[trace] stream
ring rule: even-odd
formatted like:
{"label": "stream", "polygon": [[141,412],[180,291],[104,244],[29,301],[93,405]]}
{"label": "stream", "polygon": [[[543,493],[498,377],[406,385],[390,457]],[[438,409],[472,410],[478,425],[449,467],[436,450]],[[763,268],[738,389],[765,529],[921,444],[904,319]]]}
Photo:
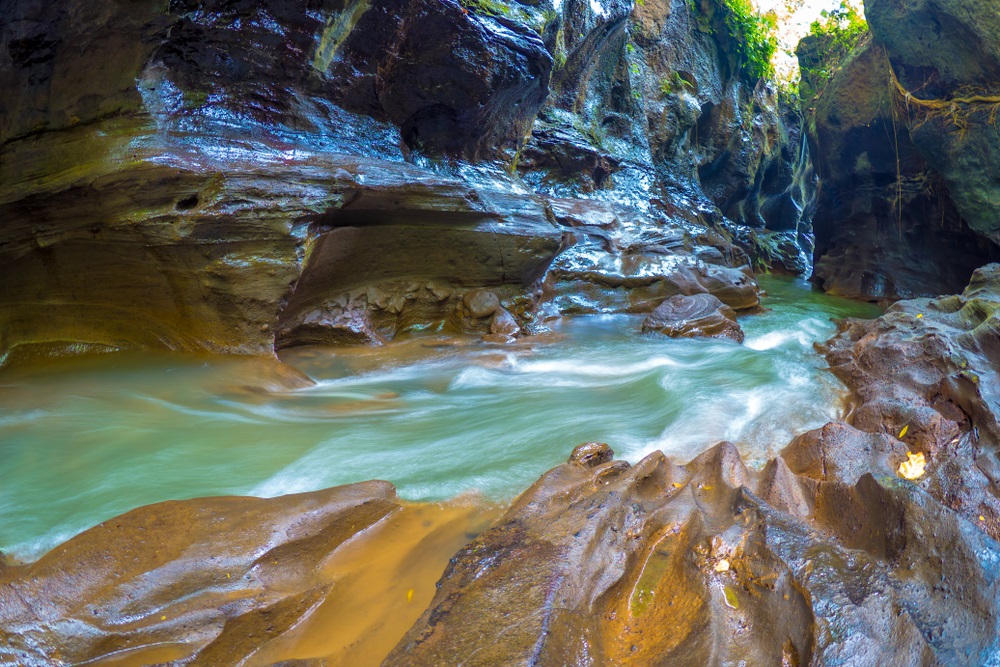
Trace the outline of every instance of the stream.
{"label": "stream", "polygon": [[608,441],[619,456],[634,462],[658,448],[684,462],[723,439],[735,442],[750,464],[760,465],[796,435],[840,416],[844,390],[812,347],[835,332],[831,318],[878,316],[879,308],[824,295],[797,278],[763,277],[765,313],[740,316],[747,342],[668,338],[639,332],[642,315],[582,316],[556,321],[551,334],[527,338],[512,346],[485,345],[475,337],[421,333],[379,348],[302,348],[285,351],[281,359],[316,382],[305,387],[288,368],[270,360],[157,353],[126,353],[61,360],[0,373],[0,552],[31,560],[86,528],[135,507],[164,500],[223,494],[274,496],[377,478],[393,481],[404,499],[438,501],[473,493],[501,502],[512,499],[584,441]]}

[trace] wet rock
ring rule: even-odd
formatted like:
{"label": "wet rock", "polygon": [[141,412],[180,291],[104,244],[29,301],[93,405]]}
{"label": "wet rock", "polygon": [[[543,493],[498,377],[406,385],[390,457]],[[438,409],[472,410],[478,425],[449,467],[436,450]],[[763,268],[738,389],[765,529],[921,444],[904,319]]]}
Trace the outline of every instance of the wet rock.
{"label": "wet rock", "polygon": [[463,302],[471,316],[477,318],[488,317],[494,314],[500,307],[500,301],[496,294],[487,290],[476,290],[466,294],[463,298]]}
{"label": "wet rock", "polygon": [[1000,242],[1000,226],[995,213],[1000,191],[1000,141],[995,132],[996,105],[1000,102],[1000,18],[990,2],[975,1],[913,2],[904,8],[893,2],[875,0],[866,10],[871,29],[889,56],[900,86],[895,93],[912,142],[945,183],[958,211],[972,230],[995,243]]}
{"label": "wet rock", "polygon": [[[377,0],[362,14],[342,44],[329,44],[322,60],[340,93],[337,100],[350,110],[387,118],[400,127],[403,138],[411,147],[462,155],[471,159],[494,157],[506,149],[516,150],[547,95],[552,59],[537,33],[521,23],[469,10],[455,0]],[[331,25],[329,39],[336,40],[336,26]]]}
{"label": "wet rock", "polygon": [[726,338],[739,343],[743,342],[744,334],[736,320],[735,312],[711,294],[697,294],[692,296],[677,295],[666,300],[648,315],[642,325],[642,331],[647,332],[654,331],[673,337],[697,337]]}
{"label": "wet rock", "polygon": [[996,445],[1000,440],[997,416],[1000,412],[1000,379],[997,375],[996,313],[1000,307],[997,297],[998,264],[978,269],[967,291],[961,295],[898,302],[876,321],[845,321],[838,336],[829,342],[827,356],[833,371],[850,387],[854,398],[853,425],[866,432],[887,434],[904,442],[910,451],[924,453],[929,461],[926,477],[919,482],[934,497],[994,537],[999,537],[997,519],[1000,515],[1000,482]]}
{"label": "wet rock", "polygon": [[758,288],[745,254],[721,236],[709,232],[693,233],[691,225],[679,215],[673,218],[649,217],[635,210],[601,203],[575,200],[551,200],[555,220],[571,231],[573,243],[556,257],[546,274],[543,297],[563,313],[650,312],[664,299],[679,294],[711,293],[734,309],[749,309],[759,305]]}
{"label": "wet rock", "polygon": [[[611,460],[608,446],[591,443],[577,448],[570,462],[549,472],[517,501],[495,525],[455,555],[429,608],[383,664],[434,665],[453,660],[471,665],[664,664],[696,665],[745,661],[749,664],[829,664],[840,661],[873,666],[904,658],[907,664],[977,664],[1000,649],[995,633],[1000,615],[995,599],[997,543],[911,483],[864,474],[855,483],[796,476],[779,458],[758,474],[747,469],[734,446],[724,442],[682,468],[656,452],[634,466]],[[850,456],[857,441],[837,427],[816,433],[815,440],[835,439],[828,451]]]}
{"label": "wet rock", "polygon": [[515,336],[520,333],[520,327],[514,316],[506,309],[500,308],[494,315],[490,323],[490,334],[497,335]]}
{"label": "wet rock", "polygon": [[245,659],[308,615],[330,592],[330,583],[317,575],[320,566],[349,540],[401,510],[392,486],[384,482],[368,482],[324,491],[270,499],[230,497],[167,502],[134,510],[81,534],[32,564],[3,571],[0,589],[0,659],[29,667],[63,661],[75,663],[114,653],[174,644],[172,659],[216,665]]}
{"label": "wet rock", "polygon": [[[486,333],[490,315],[466,317],[462,299],[469,290],[491,289],[528,331],[540,281],[555,256],[577,243],[550,282],[554,312],[647,311],[672,294],[712,292],[737,309],[756,305],[756,289],[745,254],[733,247],[729,231],[705,228],[717,213],[706,198],[660,192],[653,156],[669,138],[686,165],[674,171],[693,174],[684,140],[706,100],[719,98],[723,78],[714,37],[704,30],[685,38],[692,51],[655,66],[682,68],[697,87],[669,103],[685,122],[660,129],[653,144],[642,130],[644,114],[660,114],[656,77],[630,81],[635,52],[625,48],[631,5],[619,3],[603,14],[583,3],[569,3],[557,13],[542,5],[511,5],[502,11],[427,0],[393,0],[307,8],[287,1],[252,7],[217,0],[56,9],[25,1],[10,6],[11,20],[1,27],[0,84],[12,92],[0,112],[0,216],[7,222],[0,236],[0,364],[78,352],[153,348],[270,355],[277,348],[307,344],[375,344],[417,327]],[[570,196],[602,193],[627,205],[582,201],[584,219],[612,216],[612,228],[571,238],[546,185],[536,195],[506,168],[547,93],[552,56],[569,50],[537,141],[522,153],[542,178],[583,168],[590,183],[566,186]],[[640,51],[644,61],[655,65],[662,45],[688,32],[690,9],[658,7]],[[603,127],[618,143],[596,148],[586,128]],[[581,113],[602,115],[574,126]],[[578,288],[587,295],[577,304],[570,292]]]}
{"label": "wet rock", "polygon": [[[889,65],[882,47],[868,35],[836,67],[828,83],[820,79],[806,84],[819,91],[806,104],[812,155],[823,184],[814,221],[816,240],[816,279],[830,293],[881,302],[959,291],[975,268],[996,258],[996,248],[973,232],[942,178],[908,133],[891,92]],[[826,47],[814,37],[802,41],[797,52],[806,77],[821,69]]]}
{"label": "wet rock", "polygon": [[893,476],[901,462],[905,461],[909,450],[906,444],[889,435],[882,433],[868,433],[843,423],[829,423],[821,428],[798,436],[780,453],[790,472],[819,481],[835,481],[852,485],[857,483],[861,476],[868,473],[884,476]]}
{"label": "wet rock", "polygon": [[[378,665],[430,601],[436,580],[451,555],[493,520],[498,512],[477,502],[399,505],[386,482],[375,482],[268,500],[253,498],[213,498],[155,505],[118,517],[64,544],[35,564],[13,567],[0,575],[0,663],[30,667],[88,660],[118,664],[227,665],[239,660],[254,664]],[[25,591],[44,591],[45,595],[6,605],[11,595]],[[28,604],[42,619],[22,616]],[[184,538],[189,518],[195,535]],[[303,606],[292,603],[306,599],[314,604]]]}

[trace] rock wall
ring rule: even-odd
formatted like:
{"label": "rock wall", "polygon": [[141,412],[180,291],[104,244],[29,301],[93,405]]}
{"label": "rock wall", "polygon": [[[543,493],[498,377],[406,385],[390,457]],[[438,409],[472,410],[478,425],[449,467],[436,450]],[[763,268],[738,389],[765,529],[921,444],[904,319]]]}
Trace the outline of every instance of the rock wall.
{"label": "rock wall", "polygon": [[[260,354],[288,344],[382,341],[415,327],[439,327],[510,337],[543,329],[544,319],[560,312],[649,311],[670,295],[713,292],[734,309],[758,303],[750,263],[775,263],[799,271],[809,240],[809,166],[789,117],[776,113],[774,90],[744,77],[714,1],[632,2],[537,4],[435,0],[286,1],[257,7],[230,1],[160,0],[103,7],[9,1],[0,38],[0,193],[0,361],[10,363],[42,355],[148,347]],[[466,303],[484,289],[501,305],[475,316]]]}
{"label": "rock wall", "polygon": [[[1000,99],[990,97],[998,83],[991,55],[999,41],[988,28],[996,16],[995,7],[976,3],[904,3],[870,0],[865,4],[871,30],[840,63],[823,62],[829,50],[823,38],[809,37],[800,44],[798,53],[804,74],[803,90],[812,92],[804,102],[812,151],[822,183],[816,217],[816,279],[828,292],[882,302],[959,291],[977,267],[997,259],[996,212],[1000,197],[994,116]],[[819,80],[815,73],[825,67],[834,71],[829,81]],[[971,95],[981,101],[961,101]]]}

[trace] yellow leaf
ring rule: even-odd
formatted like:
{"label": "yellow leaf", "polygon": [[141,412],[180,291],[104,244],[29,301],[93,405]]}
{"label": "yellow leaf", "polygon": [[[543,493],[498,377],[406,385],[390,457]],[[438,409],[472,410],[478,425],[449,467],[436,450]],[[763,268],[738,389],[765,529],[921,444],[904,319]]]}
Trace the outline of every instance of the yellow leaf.
{"label": "yellow leaf", "polygon": [[899,435],[898,438],[901,439],[907,434],[909,427],[907,424],[906,426],[904,426]]}
{"label": "yellow leaf", "polygon": [[726,603],[728,606],[734,609],[739,609],[739,602],[735,590],[730,586],[724,586],[724,595]]}
{"label": "yellow leaf", "polygon": [[922,319],[923,317],[923,313],[916,315],[917,319]]}
{"label": "yellow leaf", "polygon": [[407,602],[412,602],[412,600],[414,596],[415,590],[413,589],[409,589],[406,594]]}
{"label": "yellow leaf", "polygon": [[910,480],[915,480],[921,477],[925,474],[926,459],[923,453],[907,453],[908,460],[901,463],[898,470],[899,475],[904,478]]}
{"label": "yellow leaf", "polygon": [[715,571],[719,573],[727,572],[730,568],[730,562],[726,559],[721,559],[715,566]]}
{"label": "yellow leaf", "polygon": [[160,620],[166,620],[167,617],[164,615],[162,616],[161,616]]}

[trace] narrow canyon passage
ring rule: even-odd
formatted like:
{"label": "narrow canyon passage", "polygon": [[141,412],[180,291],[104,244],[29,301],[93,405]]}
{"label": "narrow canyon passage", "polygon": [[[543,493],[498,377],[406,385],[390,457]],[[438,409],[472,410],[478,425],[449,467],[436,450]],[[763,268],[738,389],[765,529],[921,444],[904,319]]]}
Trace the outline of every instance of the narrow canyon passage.
{"label": "narrow canyon passage", "polygon": [[765,312],[740,318],[748,338],[742,346],[725,340],[673,339],[641,333],[639,317],[626,315],[568,317],[551,332],[511,347],[486,345],[476,339],[425,333],[378,348],[295,348],[281,354],[288,368],[275,362],[176,355],[127,354],[57,362],[16,370],[0,381],[5,411],[0,426],[0,448],[6,464],[0,474],[0,552],[31,560],[81,530],[136,507],[165,500],[228,494],[270,496],[308,491],[372,479],[388,479],[408,500],[441,501],[472,492],[495,502],[507,502],[547,470],[565,459],[574,442],[611,442],[619,456],[634,462],[656,449],[686,461],[723,439],[735,442],[748,462],[762,464],[796,435],[840,417],[845,390],[812,347],[834,333],[833,317],[877,315],[879,308],[822,294],[803,281],[778,276],[763,279]]}

